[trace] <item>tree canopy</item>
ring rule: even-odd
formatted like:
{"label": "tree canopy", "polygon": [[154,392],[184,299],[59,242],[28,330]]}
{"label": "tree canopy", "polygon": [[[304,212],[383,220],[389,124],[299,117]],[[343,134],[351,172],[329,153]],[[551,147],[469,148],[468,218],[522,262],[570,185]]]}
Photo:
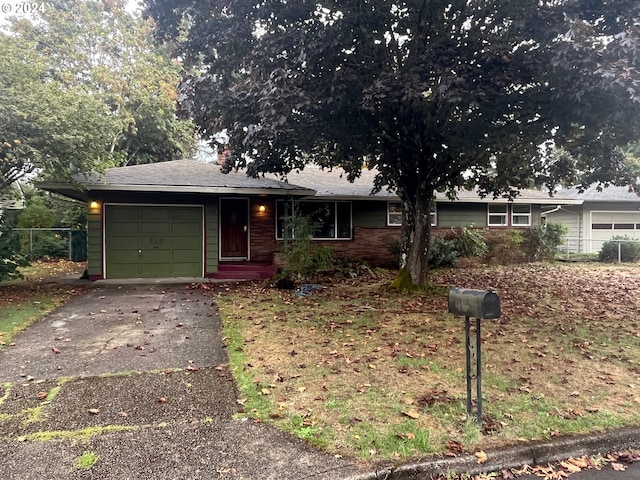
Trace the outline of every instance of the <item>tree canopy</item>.
{"label": "tree canopy", "polygon": [[[230,167],[247,167],[249,174],[290,171],[311,162],[328,167],[341,165],[353,179],[364,168],[377,168],[376,188],[394,188],[403,202],[403,263],[417,285],[427,282],[427,254],[430,232],[429,212],[435,191],[447,191],[452,197],[459,188],[477,188],[481,195],[515,197],[520,188],[538,185],[553,191],[557,184],[628,183],[630,178],[620,146],[640,137],[640,5],[637,1],[547,0],[533,2],[522,0],[295,0],[220,0],[208,3],[191,0],[147,0],[147,12],[157,20],[159,38],[173,44],[191,73],[183,81],[181,103],[206,136],[225,130],[229,137]],[[550,155],[561,146],[569,155]]]}
{"label": "tree canopy", "polygon": [[112,166],[169,160],[189,155],[195,145],[193,123],[176,117],[177,84],[180,78],[180,66],[153,42],[153,23],[126,13],[123,0],[55,0],[26,17],[12,19],[6,32],[0,32],[0,44],[3,54],[0,58],[0,119],[0,192],[16,180],[34,171],[56,179],[69,178],[74,172],[87,172]]}

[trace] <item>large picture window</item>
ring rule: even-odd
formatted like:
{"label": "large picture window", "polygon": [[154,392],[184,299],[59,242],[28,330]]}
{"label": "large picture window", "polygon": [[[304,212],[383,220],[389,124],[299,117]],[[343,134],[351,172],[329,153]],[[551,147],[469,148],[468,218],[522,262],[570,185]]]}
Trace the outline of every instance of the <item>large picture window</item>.
{"label": "large picture window", "polygon": [[[399,202],[389,202],[387,209],[387,226],[402,226],[402,204]],[[431,222],[431,226],[437,226],[437,208],[435,202],[431,207],[430,216]]]}
{"label": "large picture window", "polygon": [[280,200],[276,203],[276,239],[283,239],[285,235],[285,228],[287,228],[287,237],[296,239],[296,233],[290,219],[294,216],[308,219],[313,239],[352,239],[351,202],[329,202],[317,201],[287,202]]}

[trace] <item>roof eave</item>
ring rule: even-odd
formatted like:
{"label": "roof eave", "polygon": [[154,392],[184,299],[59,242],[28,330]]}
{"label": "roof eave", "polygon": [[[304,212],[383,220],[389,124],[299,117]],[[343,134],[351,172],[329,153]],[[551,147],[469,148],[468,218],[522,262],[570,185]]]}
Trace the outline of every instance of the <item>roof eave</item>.
{"label": "roof eave", "polygon": [[251,187],[247,188],[222,186],[216,187],[195,186],[131,185],[105,184],[82,184],[86,191],[81,190],[69,184],[40,183],[37,187],[50,191],[85,201],[88,199],[88,191],[116,191],[158,193],[178,193],[209,194],[225,195],[236,194],[248,195],[291,196],[313,196],[316,190],[300,188],[285,189],[273,188],[261,188]]}
{"label": "roof eave", "polygon": [[35,182],[34,184],[37,188],[61,195],[65,197],[84,202],[88,201],[88,191],[78,187],[78,186],[66,183],[46,182]]}

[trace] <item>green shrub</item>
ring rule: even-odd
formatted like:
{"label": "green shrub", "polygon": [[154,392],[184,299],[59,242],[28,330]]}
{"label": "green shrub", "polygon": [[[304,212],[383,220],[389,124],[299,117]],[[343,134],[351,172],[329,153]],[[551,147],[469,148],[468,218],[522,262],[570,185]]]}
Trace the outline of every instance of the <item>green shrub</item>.
{"label": "green shrub", "polygon": [[598,261],[612,263],[618,261],[620,252],[620,261],[625,262],[638,262],[640,259],[640,244],[627,236],[616,236],[604,243],[598,255]]}
{"label": "green shrub", "polygon": [[295,232],[295,238],[289,239],[286,245],[286,249],[284,253],[284,260],[283,275],[296,278],[303,279],[319,270],[327,270],[333,268],[336,262],[331,248],[320,245],[313,245],[311,238],[312,232],[308,219],[301,217],[294,217],[289,220],[292,226],[292,231]]}
{"label": "green shrub", "polygon": [[34,244],[30,256],[32,259],[51,258],[67,258],[69,255],[69,245],[68,240],[64,239],[57,235],[49,232],[39,234]]}
{"label": "green shrub", "polygon": [[21,274],[17,271],[19,267],[29,265],[26,257],[20,253],[20,238],[0,216],[0,281],[15,278],[21,278]]}
{"label": "green shrub", "polygon": [[[483,236],[479,233],[462,226],[460,229],[452,229],[437,236],[432,236],[430,242],[428,263],[430,267],[434,268],[455,266],[460,258],[466,257],[470,258],[483,256],[488,250],[487,244]],[[401,254],[401,243],[398,239],[390,244],[389,250],[397,261],[399,267]]]}
{"label": "green shrub", "polygon": [[495,264],[506,265],[524,261],[524,255],[521,246],[524,241],[524,237],[521,231],[516,229],[508,229],[508,230],[495,234],[490,237],[488,242],[489,246],[488,251],[485,257],[488,263]]}
{"label": "green shrub", "polygon": [[455,236],[454,241],[457,250],[461,257],[479,257],[485,254],[488,248],[485,240],[483,236],[476,232],[468,229],[465,227],[461,227],[459,234]]}
{"label": "green shrub", "polygon": [[431,268],[447,267],[454,266],[460,258],[460,254],[456,249],[456,245],[454,241],[438,237],[431,238],[428,258],[428,262]]}
{"label": "green shrub", "polygon": [[524,234],[525,244],[527,254],[529,261],[552,261],[555,257],[558,247],[564,243],[568,229],[566,226],[560,223],[550,222],[543,224],[535,225],[526,230]]}
{"label": "green shrub", "polygon": [[487,250],[487,245],[483,237],[478,233],[470,230],[465,227],[461,227],[458,231],[453,229],[449,232],[439,237],[432,237],[430,245],[429,256],[429,265],[433,268],[455,266],[460,258],[465,257],[478,257],[484,255]]}

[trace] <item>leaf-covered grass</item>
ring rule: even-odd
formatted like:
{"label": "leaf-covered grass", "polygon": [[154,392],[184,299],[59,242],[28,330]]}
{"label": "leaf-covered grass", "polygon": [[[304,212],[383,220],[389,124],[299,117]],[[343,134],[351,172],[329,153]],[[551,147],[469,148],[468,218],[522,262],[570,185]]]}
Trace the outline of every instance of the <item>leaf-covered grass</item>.
{"label": "leaf-covered grass", "polygon": [[14,336],[33,322],[46,315],[66,301],[69,297],[79,291],[77,287],[47,283],[48,280],[62,276],[80,276],[84,268],[83,264],[65,261],[57,261],[53,262],[35,262],[30,266],[19,269],[25,278],[18,280],[0,282],[0,349],[4,348],[12,343]]}
{"label": "leaf-covered grass", "polygon": [[[0,349],[11,344],[15,335],[36,320],[50,312],[65,301],[69,297],[69,292],[64,289],[53,289],[39,292],[33,296],[14,298],[0,303]],[[1,290],[0,297],[3,297]]]}
{"label": "leaf-covered grass", "polygon": [[466,416],[464,319],[448,314],[446,294],[400,293],[388,287],[394,272],[374,278],[337,283],[306,298],[260,285],[241,286],[221,294],[220,304],[233,369],[245,404],[245,414],[279,426],[333,453],[362,458],[402,460],[430,453],[444,453],[457,443],[470,451],[533,440],[640,423],[640,268],[636,266],[560,265],[532,265],[443,270],[434,273],[434,283],[445,287],[496,288],[502,300],[502,318],[483,322],[482,342],[484,426],[479,427]]}

